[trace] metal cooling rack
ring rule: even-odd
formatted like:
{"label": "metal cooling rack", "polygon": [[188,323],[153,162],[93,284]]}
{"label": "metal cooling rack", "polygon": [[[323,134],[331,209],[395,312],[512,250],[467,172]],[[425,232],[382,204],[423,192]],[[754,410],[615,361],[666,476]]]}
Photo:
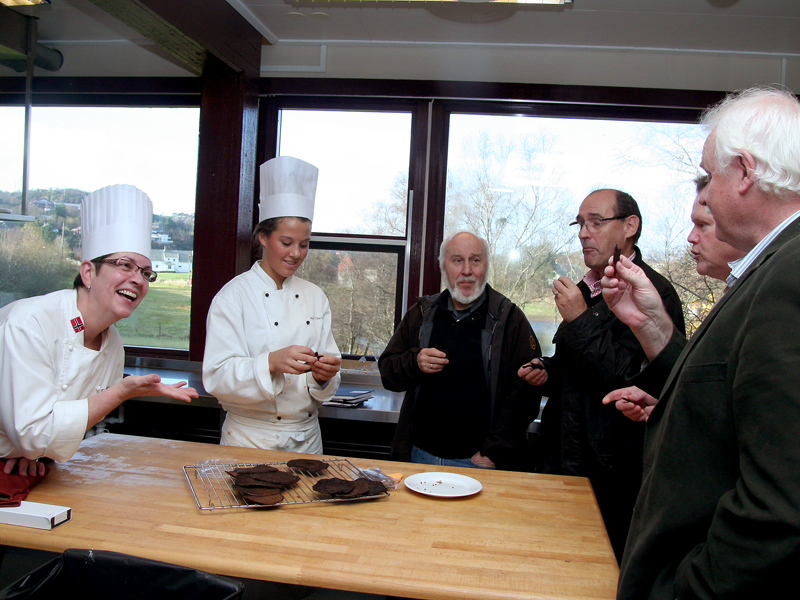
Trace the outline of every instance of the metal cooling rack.
{"label": "metal cooling rack", "polygon": [[[268,508],[281,505],[360,500],[388,496],[388,491],[379,494],[354,498],[336,498],[313,491],[313,486],[318,480],[333,477],[350,480],[361,478],[373,479],[354,465],[347,459],[337,458],[323,461],[330,465],[328,469],[319,473],[311,473],[303,469],[288,467],[286,462],[252,463],[212,463],[184,466],[183,470],[198,507],[202,510],[212,510],[238,508]],[[249,502],[238,492],[232,489],[232,477],[225,471],[256,466],[256,464],[267,464],[299,476],[300,481],[292,485],[284,487],[279,490],[285,499],[274,505],[262,505]]]}

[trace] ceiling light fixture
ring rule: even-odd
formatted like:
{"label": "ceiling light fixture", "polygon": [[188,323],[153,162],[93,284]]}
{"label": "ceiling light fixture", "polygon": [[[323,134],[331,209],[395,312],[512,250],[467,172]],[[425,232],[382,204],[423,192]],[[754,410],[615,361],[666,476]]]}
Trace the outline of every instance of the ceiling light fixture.
{"label": "ceiling light fixture", "polygon": [[46,4],[51,4],[51,0],[0,0],[0,4],[7,6],[13,7],[18,6],[28,6]]}

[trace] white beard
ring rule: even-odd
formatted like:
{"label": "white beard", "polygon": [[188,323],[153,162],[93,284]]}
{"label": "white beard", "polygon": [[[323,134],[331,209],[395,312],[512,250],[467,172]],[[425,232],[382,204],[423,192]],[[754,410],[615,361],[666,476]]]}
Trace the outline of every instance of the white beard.
{"label": "white beard", "polygon": [[[452,298],[457,302],[464,305],[469,305],[477,299],[483,294],[485,288],[486,282],[485,278],[475,290],[473,293],[467,296],[462,293],[460,289],[456,288],[452,285],[447,277],[444,277],[445,288],[450,292]],[[462,281],[472,281],[477,279],[475,278],[459,278],[456,282],[456,284]]]}

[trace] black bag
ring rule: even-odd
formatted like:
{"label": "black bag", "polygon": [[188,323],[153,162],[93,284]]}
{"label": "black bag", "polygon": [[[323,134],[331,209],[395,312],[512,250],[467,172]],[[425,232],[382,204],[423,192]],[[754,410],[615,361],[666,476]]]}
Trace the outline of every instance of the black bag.
{"label": "black bag", "polygon": [[0,600],[63,600],[64,596],[92,600],[174,600],[182,598],[191,598],[199,600],[236,600],[242,597],[244,586],[241,582],[189,568],[114,552],[80,549],[68,549],[59,557],[52,560],[0,591]]}

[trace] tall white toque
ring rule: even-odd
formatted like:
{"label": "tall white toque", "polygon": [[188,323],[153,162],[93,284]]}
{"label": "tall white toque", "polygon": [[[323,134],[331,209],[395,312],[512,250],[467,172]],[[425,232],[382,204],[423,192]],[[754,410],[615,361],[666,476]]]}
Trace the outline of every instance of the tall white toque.
{"label": "tall white toque", "polygon": [[312,220],[313,216],[319,169],[311,164],[296,158],[287,156],[281,156],[263,163],[260,168],[260,189],[259,222],[270,218],[287,216],[302,217]]}
{"label": "tall white toque", "polygon": [[81,205],[82,247],[82,262],[118,252],[127,252],[136,253],[151,259],[151,240],[153,213],[152,203],[147,194],[132,185],[120,184],[102,188],[85,196]]}

